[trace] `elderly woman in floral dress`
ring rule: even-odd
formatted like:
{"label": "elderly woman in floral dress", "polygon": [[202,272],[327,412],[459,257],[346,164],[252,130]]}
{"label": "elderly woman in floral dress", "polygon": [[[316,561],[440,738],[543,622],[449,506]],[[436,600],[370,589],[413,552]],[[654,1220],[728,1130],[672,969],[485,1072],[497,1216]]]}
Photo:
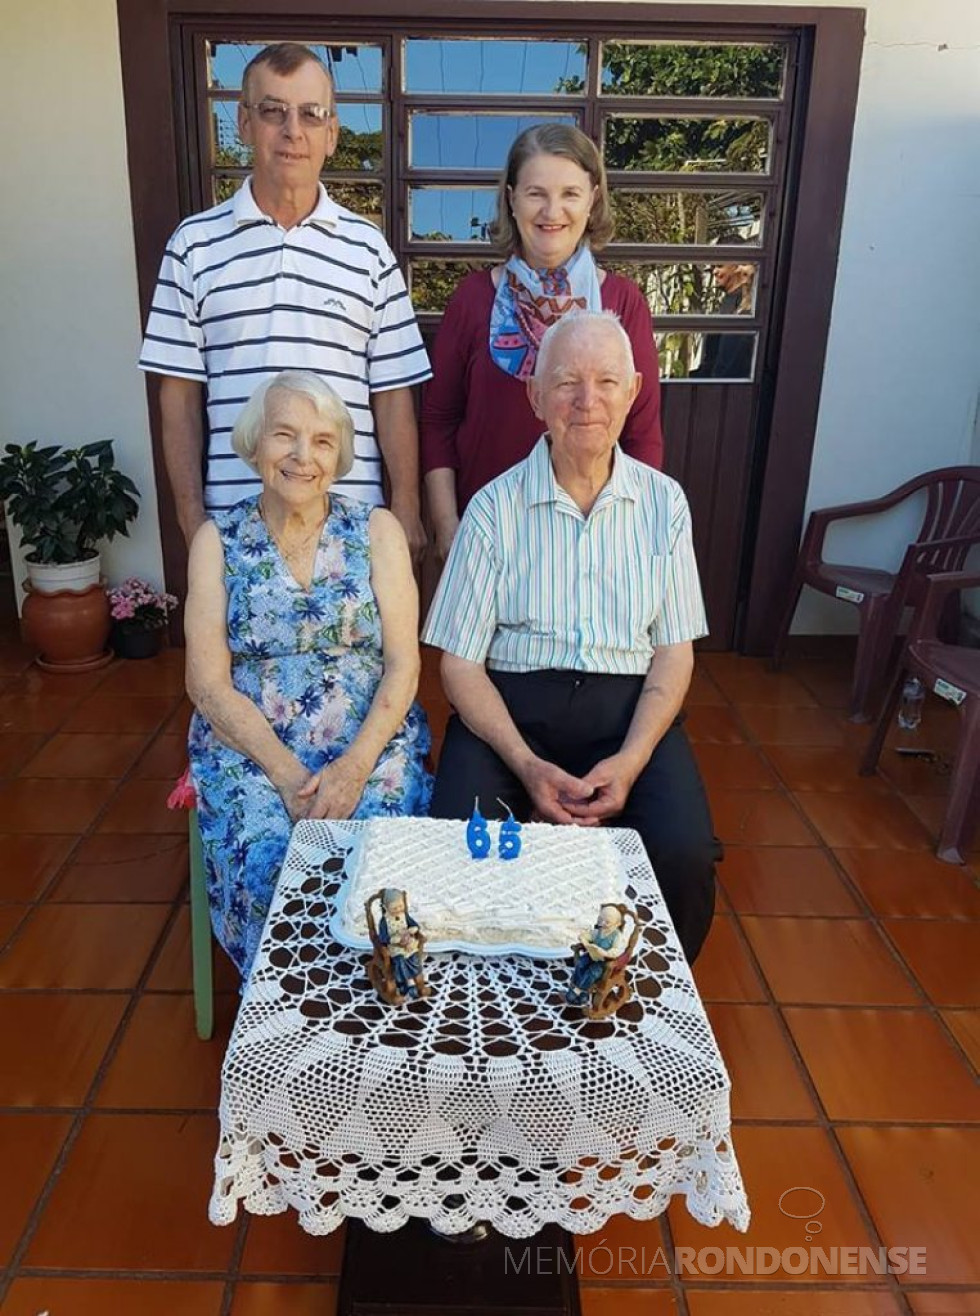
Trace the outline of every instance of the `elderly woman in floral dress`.
{"label": "elderly woman in floral dress", "polygon": [[342,401],[320,378],[305,372],[283,372],[258,388],[235,424],[233,447],[261,476],[263,491],[204,522],[191,544],[186,622],[188,692],[196,707],[189,734],[191,774],[196,789],[214,931],[244,977],[254,957],[294,820],[357,817],[426,813],[432,784],[423,762],[430,739],[423,712],[413,701],[418,681],[417,594],[403,531],[390,512],[329,492],[333,482],[349,470],[353,460],[353,422]]}

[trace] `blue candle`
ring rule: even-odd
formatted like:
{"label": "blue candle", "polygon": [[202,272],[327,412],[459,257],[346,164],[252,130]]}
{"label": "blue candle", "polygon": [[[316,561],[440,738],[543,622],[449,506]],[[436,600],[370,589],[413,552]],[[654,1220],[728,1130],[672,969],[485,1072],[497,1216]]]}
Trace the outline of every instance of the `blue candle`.
{"label": "blue candle", "polygon": [[503,860],[513,860],[519,856],[522,844],[520,834],[521,826],[514,817],[509,807],[501,801],[497,801],[507,808],[508,818],[500,825],[498,843],[498,855]]}
{"label": "blue candle", "polygon": [[466,830],[466,839],[472,858],[479,860],[488,856],[491,846],[491,840],[486,820],[480,813],[477,797]]}

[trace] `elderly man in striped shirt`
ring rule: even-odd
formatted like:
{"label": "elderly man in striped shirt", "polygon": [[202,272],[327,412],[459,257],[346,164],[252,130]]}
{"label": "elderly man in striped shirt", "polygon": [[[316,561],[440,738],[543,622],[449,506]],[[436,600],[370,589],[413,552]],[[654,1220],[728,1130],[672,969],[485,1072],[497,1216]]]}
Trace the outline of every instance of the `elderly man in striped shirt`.
{"label": "elderly man in striped shirt", "polygon": [[[426,543],[419,512],[418,442],[412,388],[431,373],[405,284],[389,246],[373,224],[332,201],[319,179],[320,170],[337,147],[339,128],[332,78],[318,58],[303,45],[284,43],[264,48],[245,68],[238,114],[239,134],[253,154],[253,173],[231,199],[182,222],[167,245],[149,318],[139,367],[159,376],[163,450],[181,528],[188,543],[211,511],[228,507],[260,489],[257,477],[231,449],[231,433],[237,415],[260,382],[284,370],[310,370],[324,379],[342,398],[355,422],[355,466],[337,485],[343,494],[376,505],[382,502],[382,457],[389,475],[392,507],[417,558]],[[202,390],[207,400],[207,443],[202,422]]]}
{"label": "elderly man in striped shirt", "polygon": [[426,625],[424,640],[443,650],[441,677],[455,712],[447,728],[432,805],[435,817],[466,818],[478,794],[483,808],[498,798],[517,815],[583,827],[609,822],[637,829],[644,842],[686,955],[693,962],[709,929],[714,905],[714,862],[720,857],[702,782],[679,717],[693,671],[693,640],[707,633],[686,499],[677,482],[625,455],[616,443],[641,381],[634,368],[629,340],[614,314],[566,316],[545,334],[528,391],[546,431],[529,457],[477,492],[464,515]]}

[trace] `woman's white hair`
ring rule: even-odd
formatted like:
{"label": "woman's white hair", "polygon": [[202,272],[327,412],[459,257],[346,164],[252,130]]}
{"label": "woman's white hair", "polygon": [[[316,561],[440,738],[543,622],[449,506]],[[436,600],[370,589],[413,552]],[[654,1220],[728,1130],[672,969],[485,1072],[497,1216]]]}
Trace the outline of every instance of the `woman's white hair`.
{"label": "woman's white hair", "polygon": [[254,391],[235,421],[231,439],[232,448],[252,469],[256,469],[255,454],[266,429],[266,400],[271,390],[279,390],[308,398],[312,402],[321,421],[335,425],[339,432],[340,444],[335,478],[341,478],[349,472],[354,463],[354,424],[348,408],[338,394],[316,374],[306,371],[289,370],[281,372],[260,384]]}
{"label": "woman's white hair", "polygon": [[617,314],[609,309],[598,312],[573,310],[564,315],[546,330],[540,341],[533,373],[535,379],[542,379],[555,346],[566,336],[579,334],[598,327],[612,328],[620,339],[629,369],[630,379],[636,373],[631,341]]}

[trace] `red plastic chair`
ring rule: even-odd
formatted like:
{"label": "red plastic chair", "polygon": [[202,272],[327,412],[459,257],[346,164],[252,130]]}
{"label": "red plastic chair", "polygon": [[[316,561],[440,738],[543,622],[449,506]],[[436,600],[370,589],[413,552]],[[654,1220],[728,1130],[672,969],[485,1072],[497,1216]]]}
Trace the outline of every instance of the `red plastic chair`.
{"label": "red plastic chair", "polygon": [[[925,574],[955,572],[963,569],[970,546],[980,541],[980,465],[943,468],[917,476],[881,498],[811,512],[792,579],[788,603],[777,634],[771,665],[778,669],[784,657],[789,631],[803,585],[854,604],[859,611],[859,630],[849,708],[852,720],[866,720],[874,683],[886,669],[906,604],[916,605],[921,601]],[[926,491],[926,508],[919,530],[910,544],[898,572],[824,561],[823,552],[826,533],[833,522],[886,511],[922,490]],[[935,551],[923,557],[921,552],[931,544]]]}
{"label": "red plastic chair", "polygon": [[938,634],[950,591],[980,586],[980,573],[957,572],[928,576],[921,606],[916,612],[902,657],[860,767],[861,776],[874,774],[891,720],[895,714],[906,676],[915,675],[930,689],[958,705],[962,720],[944,821],[936,855],[946,862],[961,863],[980,809],[980,650],[945,643]]}

